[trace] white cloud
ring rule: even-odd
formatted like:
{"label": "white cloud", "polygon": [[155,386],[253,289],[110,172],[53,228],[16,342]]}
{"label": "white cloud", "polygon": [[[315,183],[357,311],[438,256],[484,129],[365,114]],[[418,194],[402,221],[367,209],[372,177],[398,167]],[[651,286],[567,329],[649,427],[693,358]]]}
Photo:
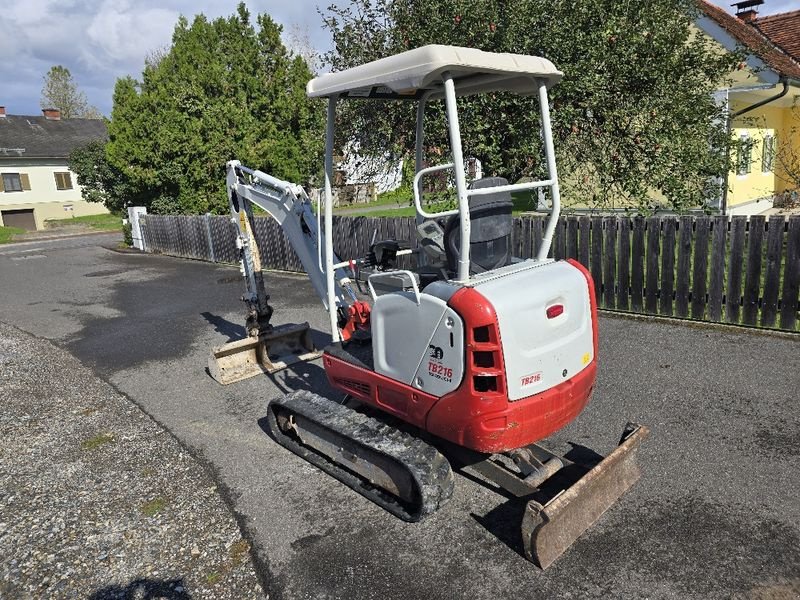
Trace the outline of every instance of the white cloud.
{"label": "white cloud", "polygon": [[141,64],[146,53],[164,44],[168,43],[179,15],[178,11],[162,8],[152,8],[132,7],[130,2],[123,0],[105,0],[86,28],[87,44],[82,47],[82,58],[88,67],[96,68],[133,70]]}

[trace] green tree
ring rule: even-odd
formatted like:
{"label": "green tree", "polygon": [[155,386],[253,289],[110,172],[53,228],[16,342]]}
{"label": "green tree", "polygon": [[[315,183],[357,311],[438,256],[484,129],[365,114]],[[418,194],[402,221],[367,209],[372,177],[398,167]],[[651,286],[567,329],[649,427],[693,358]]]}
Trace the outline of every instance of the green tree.
{"label": "green tree", "polygon": [[85,93],[79,89],[68,68],[59,65],[52,67],[43,78],[44,82],[40,103],[41,108],[54,108],[60,111],[62,118],[83,118],[100,119],[103,115],[94,107],[89,105]]}
{"label": "green tree", "polygon": [[303,59],[288,52],[280,40],[281,28],[267,15],[257,15],[255,27],[243,2],[233,16],[209,21],[201,14],[190,23],[182,16],[174,30],[171,47],[148,58],[140,82],[129,77],[116,81],[107,152],[109,162],[123,172],[134,188],[142,190],[151,209],[160,212],[226,212],[227,204],[224,188],[224,162],[234,158],[284,179],[308,184],[319,169],[322,146],[323,113],[322,104],[305,99],[305,85],[312,75]]}
{"label": "green tree", "polygon": [[[326,57],[335,71],[430,43],[466,46],[497,52],[512,52],[546,57],[565,73],[563,81],[551,90],[553,128],[563,193],[567,200],[579,200],[600,208],[630,203],[646,210],[658,198],[681,210],[719,196],[719,184],[713,179],[728,168],[728,153],[711,150],[725,147],[726,139],[723,114],[711,95],[725,80],[740,59],[736,53],[719,53],[692,27],[697,11],[694,0],[654,0],[650,2],[617,2],[613,0],[588,0],[578,3],[561,0],[493,0],[477,3],[466,0],[354,0],[350,5],[330,6],[322,18],[333,36],[334,48]],[[513,179],[544,174],[536,101],[502,93],[461,99],[459,106],[466,153],[482,160],[486,172]],[[343,102],[340,114],[342,141],[355,140],[363,151],[380,155],[388,150],[393,158],[412,154],[414,107],[405,104]],[[443,109],[434,103],[426,138],[430,151],[447,147]],[[431,162],[444,162],[432,155]]]}
{"label": "green tree", "polygon": [[81,187],[83,199],[92,202],[101,202],[111,211],[117,213],[123,212],[127,206],[140,204],[143,200],[143,191],[134,187],[126,175],[108,161],[106,153],[106,142],[101,140],[95,140],[75,149],[69,155],[68,162],[70,170],[77,175],[77,182]]}

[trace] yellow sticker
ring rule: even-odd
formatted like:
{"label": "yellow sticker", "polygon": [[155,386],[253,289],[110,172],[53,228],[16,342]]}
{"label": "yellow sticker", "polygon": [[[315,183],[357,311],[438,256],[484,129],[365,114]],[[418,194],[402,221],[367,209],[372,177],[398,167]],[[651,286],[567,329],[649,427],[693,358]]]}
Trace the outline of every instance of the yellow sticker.
{"label": "yellow sticker", "polygon": [[582,358],[582,364],[585,365],[589,363],[590,361],[590,352],[589,354],[588,352],[584,354]]}

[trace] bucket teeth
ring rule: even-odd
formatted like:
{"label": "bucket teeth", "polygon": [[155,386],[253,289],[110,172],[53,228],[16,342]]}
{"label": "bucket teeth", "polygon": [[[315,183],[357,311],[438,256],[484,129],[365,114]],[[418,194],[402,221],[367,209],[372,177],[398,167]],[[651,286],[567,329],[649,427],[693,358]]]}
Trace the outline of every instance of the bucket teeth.
{"label": "bucket teeth", "polygon": [[260,333],[258,337],[251,337],[229,343],[213,348],[208,363],[209,374],[218,382],[225,385],[263,374],[271,374],[297,363],[312,360],[320,357],[322,353],[315,348],[311,339],[308,322],[297,325],[293,324],[282,325]]}
{"label": "bucket teeth", "polygon": [[640,472],[636,459],[636,449],[650,431],[646,427],[629,424],[619,446],[572,485],[544,505],[532,500],[526,506],[521,527],[524,551],[527,558],[543,569],[548,567],[640,478]]}

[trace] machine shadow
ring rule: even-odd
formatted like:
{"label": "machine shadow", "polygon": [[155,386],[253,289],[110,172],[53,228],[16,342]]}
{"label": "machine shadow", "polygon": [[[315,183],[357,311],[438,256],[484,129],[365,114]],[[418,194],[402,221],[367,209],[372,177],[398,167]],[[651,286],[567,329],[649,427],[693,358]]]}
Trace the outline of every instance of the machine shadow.
{"label": "machine shadow", "polygon": [[141,578],[132,581],[126,585],[113,584],[99,589],[88,596],[88,600],[157,600],[191,600],[192,596],[186,591],[183,579],[160,580]]}
{"label": "machine shadow", "polygon": [[604,457],[588,447],[572,442],[567,442],[572,448],[562,456],[569,462],[540,486],[537,491],[525,496],[517,497],[465,470],[463,466],[453,465],[456,472],[470,480],[493,491],[505,500],[483,516],[473,513],[469,514],[474,520],[521,557],[526,558],[522,539],[521,526],[528,502],[534,501],[544,506],[563,492],[573,486],[595,466],[601,462]]}
{"label": "machine shadow", "polygon": [[524,557],[524,549],[520,529],[527,502],[525,498],[511,498],[499,505],[483,516],[473,513],[469,514],[477,523],[516,553]]}
{"label": "machine shadow", "polygon": [[229,337],[226,343],[247,337],[246,331],[244,326],[240,324],[232,322],[218,315],[206,311],[199,314],[212,326],[216,332]]}
{"label": "machine shadow", "polygon": [[[321,357],[312,361],[296,363],[282,370],[267,376],[276,387],[284,394],[288,394],[294,391],[301,390],[310,391],[329,398],[335,400],[344,395],[341,391],[336,390],[329,385],[327,377],[321,363]],[[311,334],[316,348],[325,347],[317,342],[318,337],[326,337],[330,341],[330,336],[312,329]]]}

